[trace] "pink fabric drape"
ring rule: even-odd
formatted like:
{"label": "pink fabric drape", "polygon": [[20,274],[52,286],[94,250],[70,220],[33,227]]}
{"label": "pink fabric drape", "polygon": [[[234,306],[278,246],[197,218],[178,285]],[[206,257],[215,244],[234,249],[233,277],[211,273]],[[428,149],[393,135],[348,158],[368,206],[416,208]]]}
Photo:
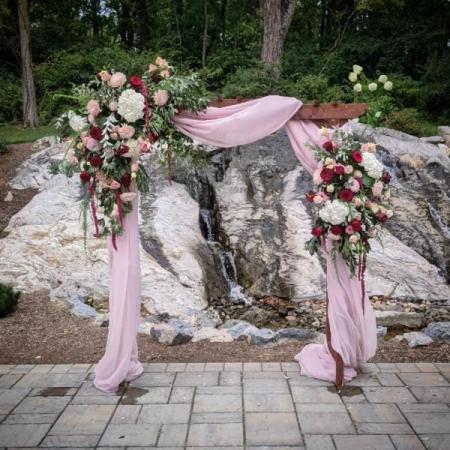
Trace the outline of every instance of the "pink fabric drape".
{"label": "pink fabric drape", "polygon": [[[289,120],[301,106],[301,102],[294,98],[275,96],[269,96],[232,106],[220,108],[211,107],[197,115],[184,111],[173,119],[179,131],[202,143],[227,148],[254,142],[285,126],[294,152],[309,173],[313,172],[317,164],[308,142],[322,143],[316,126],[312,122]],[[133,206],[133,212],[126,217],[124,234],[117,239],[118,251],[110,251],[112,274],[110,302],[111,317],[106,353],[95,369],[95,385],[100,389],[110,392],[115,391],[121,381],[133,379],[141,373],[142,368],[137,358],[136,336],[138,328],[140,295],[139,238],[136,202]],[[345,367],[344,374],[347,381],[356,375],[355,368],[375,354],[376,345],[376,331],[374,314],[367,296],[365,294],[365,313],[363,315],[360,283],[357,277],[350,278],[348,269],[343,260],[338,257],[336,264],[327,255],[327,284],[329,324],[332,349],[340,355]],[[301,373],[308,376],[336,382],[336,363],[330,351],[329,345],[308,344],[296,357],[300,365]]]}

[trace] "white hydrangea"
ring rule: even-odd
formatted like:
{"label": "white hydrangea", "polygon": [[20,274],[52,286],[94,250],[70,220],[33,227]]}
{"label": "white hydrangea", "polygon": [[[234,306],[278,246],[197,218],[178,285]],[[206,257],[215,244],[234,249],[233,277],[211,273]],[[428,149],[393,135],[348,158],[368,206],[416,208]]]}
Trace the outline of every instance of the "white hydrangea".
{"label": "white hydrangea", "polygon": [[376,91],[377,87],[377,83],[373,82],[371,83],[369,83],[368,86],[369,91],[373,92]]}
{"label": "white hydrangea", "polygon": [[388,77],[387,76],[383,74],[384,75],[380,75],[378,79],[379,82],[383,84],[387,82],[388,81]]}
{"label": "white hydrangea", "polygon": [[359,83],[358,83],[354,85],[353,88],[355,92],[361,92],[362,90],[362,85]]}
{"label": "white hydrangea", "polygon": [[353,72],[357,74],[358,75],[363,71],[363,67],[360,66],[355,64],[352,68]]}
{"label": "white hydrangea", "polygon": [[363,159],[361,165],[366,171],[368,175],[372,178],[377,179],[381,177],[383,173],[383,165],[377,160],[376,156],[372,153],[367,152],[363,152],[362,155]]}
{"label": "white hydrangea", "polygon": [[320,209],[319,214],[320,218],[324,221],[333,225],[337,225],[341,224],[345,222],[350,211],[348,206],[343,202],[339,200],[327,201],[324,206]]}
{"label": "white hydrangea", "polygon": [[128,123],[133,123],[140,119],[144,118],[144,108],[145,104],[143,95],[140,94],[131,89],[125,89],[121,94],[118,100],[118,112]]}
{"label": "white hydrangea", "polygon": [[384,89],[387,91],[391,91],[393,88],[393,83],[390,81],[386,81],[384,84]]}
{"label": "white hydrangea", "polygon": [[82,131],[87,125],[87,119],[77,114],[73,111],[69,111],[68,114],[69,124],[73,131],[78,132]]}
{"label": "white hydrangea", "polygon": [[354,72],[350,72],[348,76],[349,80],[352,82],[356,82],[358,77],[356,73]]}

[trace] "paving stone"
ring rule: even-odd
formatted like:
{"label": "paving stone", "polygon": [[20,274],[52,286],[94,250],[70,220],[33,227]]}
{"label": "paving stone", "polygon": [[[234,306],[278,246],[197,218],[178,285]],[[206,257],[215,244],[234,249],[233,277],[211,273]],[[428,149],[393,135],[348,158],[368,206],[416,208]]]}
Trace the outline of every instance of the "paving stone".
{"label": "paving stone", "polygon": [[10,373],[21,373],[23,374],[28,373],[36,366],[32,364],[20,364],[18,365],[17,365],[12,369]]}
{"label": "paving stone", "polygon": [[39,413],[50,413],[59,414],[68,404],[70,400],[70,397],[39,397],[27,397],[14,409],[13,414]]}
{"label": "paving stone", "polygon": [[340,404],[336,403],[319,403],[315,404],[315,403],[310,404],[306,403],[297,403],[295,406],[297,413],[305,413],[309,412],[316,413],[323,413],[321,412],[330,413],[347,413],[345,405],[341,403]]}
{"label": "paving stone", "polygon": [[376,403],[407,403],[416,402],[415,398],[412,395],[407,388],[403,387],[362,387],[362,389],[369,402]]}
{"label": "paving stone", "polygon": [[84,374],[52,374],[38,373],[36,374],[28,373],[21,378],[15,385],[16,388],[35,388],[68,387],[80,387],[84,379]]}
{"label": "paving stone", "polygon": [[450,363],[435,363],[435,365],[438,369],[442,371],[443,370],[450,370]]}
{"label": "paving stone", "polygon": [[334,450],[335,448],[332,440],[329,435],[306,435],[305,438],[306,450]]}
{"label": "paving stone", "polygon": [[400,372],[400,370],[398,366],[394,363],[378,363],[377,365],[378,369],[382,372]]}
{"label": "paving stone", "polygon": [[21,374],[6,374],[0,377],[0,388],[3,388],[8,389],[14,386],[23,375]]}
{"label": "paving stone", "polygon": [[374,375],[370,374],[361,374],[354,378],[353,380],[346,384],[346,386],[380,386],[380,382],[379,381]]}
{"label": "paving stone", "polygon": [[428,435],[421,435],[420,438],[428,450],[446,450],[450,449],[450,434],[430,434]]}
{"label": "paving stone", "polygon": [[413,435],[391,435],[391,438],[397,450],[425,450],[425,448],[417,436]]}
{"label": "paving stone", "polygon": [[192,387],[174,387],[170,395],[169,403],[191,403],[193,399],[194,393],[194,388]]}
{"label": "paving stone", "polygon": [[129,387],[125,393],[120,401],[120,404],[149,404],[161,403],[163,404],[168,402],[171,391],[169,387],[149,387],[145,388],[135,387]]}
{"label": "paving stone", "polygon": [[235,423],[215,424],[209,423],[211,424],[191,424],[188,435],[187,445],[195,447],[220,446],[236,446],[243,445],[243,427],[241,423]]}
{"label": "paving stone", "polygon": [[99,445],[108,446],[155,446],[157,441],[160,426],[153,424],[109,424],[100,441]]}
{"label": "paving stone", "polygon": [[241,412],[235,413],[225,412],[227,413],[192,413],[191,418],[191,423],[213,424],[226,423],[242,423],[243,420]]}
{"label": "paving stone", "polygon": [[302,432],[306,434],[351,434],[355,433],[355,428],[350,418],[347,413],[335,412],[330,413],[326,412],[315,413],[311,412],[299,412],[298,416]]}
{"label": "paving stone", "polygon": [[250,446],[264,445],[279,446],[298,446],[303,444],[302,440],[295,413],[247,413],[245,417],[245,425],[246,443]]}
{"label": "paving stone", "polygon": [[205,367],[205,363],[187,363],[187,365],[185,369],[186,372],[200,372],[204,371]]}
{"label": "paving stone", "polygon": [[175,373],[166,373],[153,372],[149,373],[144,373],[138,378],[130,383],[131,386],[140,387],[162,387],[171,386],[174,381],[175,377]]}
{"label": "paving stone", "polygon": [[73,364],[57,364],[48,372],[51,373],[66,373],[71,369],[72,365]]}
{"label": "paving stone", "polygon": [[375,375],[381,384],[382,386],[391,387],[395,387],[404,386],[404,384],[400,378],[394,373],[380,373]]}
{"label": "paving stone", "polygon": [[281,365],[281,369],[284,371],[300,372],[300,367],[298,363],[296,362],[282,362]]}
{"label": "paving stone", "polygon": [[39,365],[34,365],[30,371],[27,373],[34,374],[48,374],[50,371],[54,366],[54,364],[37,364]]}
{"label": "paving stone", "polygon": [[339,394],[343,402],[347,404],[358,403],[367,403],[367,400],[363,393],[362,389],[358,386],[354,386],[344,385]]}
{"label": "paving stone", "polygon": [[32,413],[28,414],[11,414],[2,422],[5,424],[52,424],[58,419],[58,414],[38,413]]}
{"label": "paving stone", "polygon": [[285,379],[272,379],[244,379],[243,384],[245,394],[256,393],[288,394],[289,390],[287,382]]}
{"label": "paving stone", "polygon": [[167,367],[167,363],[142,363],[144,372],[165,372]]}
{"label": "paving stone", "polygon": [[222,386],[240,386],[241,384],[241,372],[235,372],[229,371],[227,372],[221,372],[219,378],[219,384]]}
{"label": "paving stone", "polygon": [[169,363],[166,368],[166,372],[184,372],[186,367],[186,363]]}
{"label": "paving stone", "polygon": [[405,415],[411,425],[414,429],[417,434],[424,434],[445,433],[450,434],[450,413],[428,413],[405,413]]}
{"label": "paving stone", "polygon": [[90,396],[82,395],[77,395],[71,400],[71,404],[80,405],[99,405],[106,404],[113,405],[118,403],[121,397],[117,395],[109,395],[111,396],[101,395]]}
{"label": "paving stone", "polygon": [[187,404],[147,404],[142,407],[141,412],[138,418],[138,423],[150,423],[154,424],[175,423],[188,423],[191,409],[191,405]]}
{"label": "paving stone", "polygon": [[77,388],[59,387],[61,388],[33,388],[28,395],[29,397],[34,396],[56,397],[65,396],[73,396],[78,392]]}
{"label": "paving stone", "polygon": [[208,372],[219,372],[224,370],[224,363],[207,363],[205,364],[205,368],[204,370]]}
{"label": "paving stone", "polygon": [[217,447],[217,446],[212,447],[206,446],[207,447],[203,446],[199,447],[186,447],[186,450],[244,450],[244,447],[238,446]]}
{"label": "paving stone", "polygon": [[413,363],[398,363],[396,364],[400,371],[400,372],[405,373],[410,373],[419,372],[419,368]]}
{"label": "paving stone", "polygon": [[177,386],[218,386],[219,372],[212,372],[190,373],[184,372],[186,373],[178,373],[176,377],[174,385]]}
{"label": "paving stone", "polygon": [[237,371],[241,372],[243,369],[243,363],[241,362],[228,362],[224,364],[224,370],[227,371]]}
{"label": "paving stone", "polygon": [[243,365],[243,370],[244,372],[253,371],[262,371],[262,364],[259,362],[245,362]]}
{"label": "paving stone", "polygon": [[40,447],[47,447],[54,448],[69,447],[71,450],[78,447],[82,448],[89,447],[95,447],[100,439],[100,435],[47,435],[40,445]]}
{"label": "paving stone", "polygon": [[183,447],[186,441],[188,429],[188,424],[163,424],[158,441],[158,447],[178,446]]}
{"label": "paving stone", "polygon": [[262,365],[262,370],[265,371],[281,371],[281,363],[277,362],[263,362]]}
{"label": "paving stone", "polygon": [[450,403],[450,387],[411,387],[411,391],[414,395],[420,402],[439,403]]}
{"label": "paving stone", "polygon": [[413,429],[406,423],[357,423],[356,427],[359,434],[383,434],[414,434]]}
{"label": "paving stone", "polygon": [[135,424],[142,409],[142,405],[118,405],[111,420],[110,424]]}
{"label": "paving stone", "polygon": [[115,407],[114,405],[69,405],[64,411],[50,431],[50,435],[96,435],[102,433],[114,411]]}
{"label": "paving stone", "polygon": [[364,450],[395,450],[394,446],[388,436],[384,435],[360,435],[356,436],[335,436],[334,441],[336,445],[337,450],[347,450],[351,449]]}
{"label": "paving stone", "polygon": [[402,373],[399,376],[407,386],[450,386],[446,379],[439,373]]}
{"label": "paving stone", "polygon": [[242,411],[242,395],[200,395],[195,396],[193,412],[198,413],[223,412],[238,412]]}
{"label": "paving stone", "polygon": [[322,386],[329,387],[333,387],[334,385],[333,383],[322,380],[319,380],[304,376],[299,376],[291,377],[291,373],[289,371],[287,374],[290,378],[288,383],[292,386],[315,386],[317,387]]}
{"label": "paving stone", "polygon": [[450,413],[450,407],[443,403],[410,403],[404,404],[400,403],[396,406],[398,406],[403,413],[414,412],[420,412],[424,413],[429,412],[439,412]]}
{"label": "paving stone", "polygon": [[0,414],[9,414],[23,399],[30,391],[30,389],[20,389],[14,388],[12,389],[3,389],[0,393]]}
{"label": "paving stone", "polygon": [[281,379],[281,380],[289,378],[284,372],[280,371],[273,371],[259,372],[256,371],[252,372],[244,372],[243,374],[243,378],[244,380],[251,379],[263,379],[267,380],[274,379]]}
{"label": "paving stone", "polygon": [[360,367],[360,371],[365,374],[372,374],[380,372],[380,370],[375,363],[363,363]]}
{"label": "paving stone", "polygon": [[385,423],[405,423],[405,419],[396,406],[392,404],[356,404],[352,405],[348,405],[347,408],[353,421],[358,422]]}
{"label": "paving stone", "polygon": [[287,394],[244,394],[244,406],[246,412],[294,412],[294,406],[293,401],[291,396]]}
{"label": "paving stone", "polygon": [[196,388],[196,393],[204,395],[234,395],[241,394],[242,390],[241,385],[237,386],[200,386]]}
{"label": "paving stone", "polygon": [[0,374],[6,374],[8,373],[16,367],[13,365],[0,365]]}
{"label": "paving stone", "polygon": [[341,399],[335,390],[331,390],[325,387],[304,387],[292,386],[292,393],[293,399],[295,403],[341,403]]}
{"label": "paving stone", "polygon": [[24,447],[37,446],[44,437],[51,425],[47,424],[0,424],[0,444],[9,447]]}
{"label": "paving stone", "polygon": [[88,381],[90,382],[84,382],[81,387],[80,387],[76,393],[77,396],[96,396],[115,397],[119,395],[115,393],[109,393],[101,391],[97,388],[95,386],[92,381]]}
{"label": "paving stone", "polygon": [[418,368],[420,372],[427,372],[425,373],[434,372],[438,372],[438,369],[435,364],[431,363],[422,362],[420,363],[416,363],[416,365]]}

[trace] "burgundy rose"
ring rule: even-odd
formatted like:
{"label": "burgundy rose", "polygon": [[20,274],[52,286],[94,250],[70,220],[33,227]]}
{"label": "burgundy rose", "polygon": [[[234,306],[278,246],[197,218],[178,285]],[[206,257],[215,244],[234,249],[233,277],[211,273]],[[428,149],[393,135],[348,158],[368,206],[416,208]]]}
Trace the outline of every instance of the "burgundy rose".
{"label": "burgundy rose", "polygon": [[80,178],[83,183],[85,183],[89,182],[90,178],[91,178],[89,173],[86,171],[82,171],[80,174]]}
{"label": "burgundy rose", "polygon": [[339,196],[339,199],[345,202],[350,202],[352,199],[354,195],[354,194],[351,190],[347,188],[342,188],[344,189],[341,189],[338,196]]}
{"label": "burgundy rose", "polygon": [[331,182],[334,176],[334,170],[332,169],[325,168],[321,170],[320,176],[324,182],[328,183]]}
{"label": "burgundy rose", "polygon": [[95,154],[89,159],[89,161],[92,167],[94,167],[98,168],[102,166],[103,162],[103,160],[99,155]]}
{"label": "burgundy rose", "polygon": [[323,143],[322,146],[326,151],[331,152],[332,152],[334,148],[333,143],[332,141],[327,141]]}
{"label": "burgundy rose", "polygon": [[343,227],[339,225],[332,225],[330,228],[331,233],[333,233],[335,235],[342,235],[344,232],[344,227]]}
{"label": "burgundy rose", "polygon": [[135,75],[131,76],[130,75],[129,81],[131,85],[135,88],[139,88],[141,87],[143,82],[141,78],[139,76]]}
{"label": "burgundy rose", "polygon": [[362,162],[362,156],[361,152],[357,151],[353,151],[352,153],[352,157],[355,162],[359,164]]}
{"label": "burgundy rose", "polygon": [[127,173],[121,179],[123,186],[124,184],[127,188],[131,183],[131,175]]}
{"label": "burgundy rose", "polygon": [[379,212],[376,216],[378,220],[380,223],[384,223],[388,220],[388,216],[384,213],[383,212]]}
{"label": "burgundy rose", "polygon": [[350,224],[352,228],[355,232],[360,232],[362,228],[362,225],[360,221],[356,219],[352,219],[350,223]]}
{"label": "burgundy rose", "polygon": [[391,175],[386,171],[384,171],[382,176],[381,180],[383,183],[388,184],[391,180]]}
{"label": "burgundy rose", "polygon": [[336,165],[334,169],[334,170],[337,175],[343,175],[345,173],[345,169],[344,166],[340,165]]}
{"label": "burgundy rose", "polygon": [[321,226],[317,226],[313,228],[312,229],[311,234],[316,237],[318,237],[322,236],[323,232],[323,228]]}
{"label": "burgundy rose", "polygon": [[98,140],[100,140],[102,136],[102,130],[100,127],[94,126],[93,126],[90,131],[90,135],[93,139]]}
{"label": "burgundy rose", "polygon": [[117,153],[116,151],[117,156],[122,156],[124,154],[128,153],[129,149],[129,147],[125,145],[121,145],[117,151]]}
{"label": "burgundy rose", "polygon": [[312,203],[313,201],[314,196],[316,195],[314,191],[308,191],[305,195],[305,197],[307,201]]}

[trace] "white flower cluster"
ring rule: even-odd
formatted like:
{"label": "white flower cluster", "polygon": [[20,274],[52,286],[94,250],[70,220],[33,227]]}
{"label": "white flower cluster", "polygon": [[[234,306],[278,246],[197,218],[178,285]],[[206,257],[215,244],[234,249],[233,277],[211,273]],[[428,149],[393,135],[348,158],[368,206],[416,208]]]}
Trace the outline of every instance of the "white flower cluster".
{"label": "white flower cluster", "polygon": [[140,94],[131,89],[125,89],[121,94],[118,100],[118,112],[128,123],[133,123],[140,119],[144,118],[144,108],[145,104],[143,95]]}
{"label": "white flower cluster", "polygon": [[361,165],[366,171],[368,175],[372,178],[377,179],[381,177],[383,173],[383,165],[379,162],[374,154],[369,152],[363,152],[362,155],[363,159]]}
{"label": "white flower cluster", "polygon": [[66,114],[69,120],[69,124],[73,131],[77,132],[81,132],[87,125],[86,117],[85,119],[84,117],[77,115],[74,111],[70,111]]}
{"label": "white flower cluster", "polygon": [[344,223],[347,218],[349,214],[349,208],[346,204],[339,200],[327,201],[324,206],[320,209],[319,214],[320,218],[324,221],[333,225],[338,225]]}

